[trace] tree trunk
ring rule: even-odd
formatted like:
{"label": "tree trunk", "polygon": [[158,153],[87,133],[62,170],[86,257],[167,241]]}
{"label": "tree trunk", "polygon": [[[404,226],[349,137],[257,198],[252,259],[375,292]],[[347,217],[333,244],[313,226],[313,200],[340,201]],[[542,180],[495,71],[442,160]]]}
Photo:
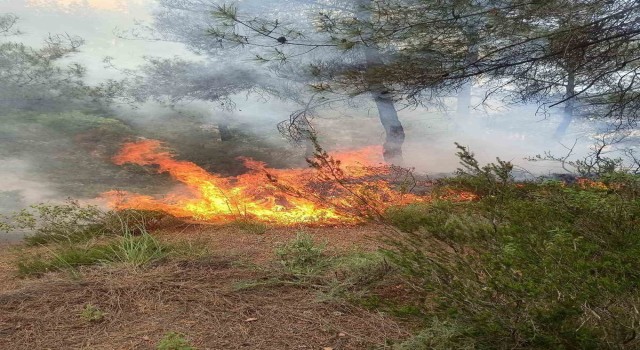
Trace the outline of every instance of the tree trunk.
{"label": "tree trunk", "polygon": [[386,162],[398,165],[402,165],[403,161],[402,147],[405,140],[405,134],[404,129],[398,117],[394,102],[389,93],[376,91],[372,91],[377,107],[379,115],[379,118],[384,128],[386,136],[383,146],[383,155]]}
{"label": "tree trunk", "polygon": [[[402,165],[402,145],[405,139],[404,128],[398,117],[398,113],[392,95],[383,84],[372,84],[369,88],[378,109],[378,114],[386,135],[385,141],[383,147],[383,155],[386,162],[398,165]],[[365,48],[365,57],[367,61],[367,67],[372,68],[384,64],[377,48],[371,47]]]}
{"label": "tree trunk", "polygon": [[565,98],[569,98],[565,103],[563,114],[563,119],[557,128],[554,134],[554,139],[561,140],[564,136],[569,126],[572,122],[575,108],[575,98],[571,96],[575,94],[575,71],[568,71],[568,78],[566,87]]}
{"label": "tree trunk", "polygon": [[227,123],[223,121],[218,124],[218,129],[220,137],[221,142],[226,142],[232,140],[233,136],[233,135]]}
{"label": "tree trunk", "polygon": [[[398,117],[398,115],[392,95],[388,89],[382,84],[372,83],[369,88],[377,107],[380,121],[384,128],[386,137],[383,147],[383,155],[386,162],[398,165],[402,165],[403,161],[402,146],[405,140],[405,134],[404,129]],[[369,69],[384,65],[379,49],[373,43],[369,43],[364,49],[366,64]],[[360,12],[359,17],[364,20],[371,20],[371,15],[369,11],[364,9]],[[360,4],[366,8],[366,5],[370,4],[371,0],[361,0]]]}

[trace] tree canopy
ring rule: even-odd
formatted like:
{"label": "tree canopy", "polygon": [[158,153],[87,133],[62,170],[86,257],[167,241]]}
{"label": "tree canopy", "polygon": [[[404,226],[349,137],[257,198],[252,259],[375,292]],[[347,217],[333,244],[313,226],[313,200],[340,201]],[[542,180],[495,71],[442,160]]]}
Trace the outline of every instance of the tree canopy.
{"label": "tree canopy", "polygon": [[231,43],[233,47],[270,48],[270,54],[256,54],[257,60],[285,62],[306,53],[324,49],[357,52],[364,56],[373,49],[377,54],[374,65],[370,57],[359,61],[351,56],[332,64],[309,64],[309,70],[316,78],[311,87],[327,92],[342,92],[355,95],[383,90],[395,99],[417,105],[428,103],[433,96],[448,96],[470,82],[485,92],[485,100],[496,99],[506,104],[535,102],[541,111],[548,112],[563,106],[564,120],[555,135],[561,137],[574,115],[608,122],[611,136],[606,142],[617,142],[629,135],[628,131],[637,127],[638,111],[638,73],[640,54],[638,47],[640,4],[636,1],[584,0],[577,1],[559,0],[542,1],[502,0],[426,1],[422,0],[385,1],[368,0],[352,2],[330,1],[303,2],[307,9],[308,21],[314,24],[314,32],[303,31],[308,27],[267,16],[243,14],[241,5],[219,5],[211,21],[213,28],[207,31],[221,43]]}

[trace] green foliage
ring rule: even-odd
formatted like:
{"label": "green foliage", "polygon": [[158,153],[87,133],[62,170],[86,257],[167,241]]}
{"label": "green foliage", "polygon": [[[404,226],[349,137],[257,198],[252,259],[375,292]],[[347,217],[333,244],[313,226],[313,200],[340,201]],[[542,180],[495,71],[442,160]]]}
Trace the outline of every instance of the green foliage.
{"label": "green foliage", "polygon": [[143,234],[149,229],[157,227],[162,219],[168,215],[158,212],[134,210],[112,211],[104,211],[96,206],[88,205],[82,205],[77,201],[70,199],[62,204],[36,204],[22,210],[0,222],[0,228],[7,232],[17,230],[27,230],[33,233],[24,239],[28,245],[41,245],[53,243],[77,243],[86,242],[92,239],[107,236],[118,235],[122,236]]}
{"label": "green foliage", "polygon": [[76,201],[69,199],[65,204],[38,204],[22,210],[6,220],[4,226],[4,231],[23,230],[28,230],[34,233],[24,238],[28,245],[37,245],[55,242],[67,242],[71,243],[84,241],[111,233],[109,228],[105,224],[106,213],[95,206],[82,206]]}
{"label": "green foliage", "polygon": [[458,325],[441,321],[436,318],[427,327],[411,338],[393,347],[394,350],[448,350],[452,349],[461,350],[471,350],[476,349],[473,339],[464,336],[464,331]]}
{"label": "green foliage", "polygon": [[460,160],[461,167],[456,170],[457,177],[450,179],[452,185],[456,184],[479,195],[484,195],[489,196],[498,195],[510,188],[508,185],[513,184],[513,178],[511,174],[514,166],[509,162],[505,162],[496,157],[496,163],[490,163],[482,167],[468,148],[456,143],[458,151],[456,154]]}
{"label": "green foliage", "polygon": [[356,301],[368,296],[369,289],[381,281],[392,269],[381,254],[374,252],[365,252],[357,251],[338,256],[331,256],[326,253],[325,244],[317,244],[308,234],[300,233],[295,238],[277,248],[275,253],[277,266],[273,269],[264,269],[253,265],[252,267],[268,273],[265,277],[259,279],[241,281],[235,285],[235,290],[243,290],[264,287],[287,285],[307,286],[318,291],[320,300],[349,300]]}
{"label": "green foliage", "polygon": [[[422,227],[427,226],[433,217],[427,214],[429,211],[433,210],[433,206],[427,206],[420,204],[412,204],[402,207],[390,207],[385,214],[385,220],[402,231],[407,232],[411,232],[416,231]],[[434,206],[438,205],[438,202],[434,202]],[[444,205],[449,204],[444,201]]]}
{"label": "green foliage", "polygon": [[[61,60],[71,54],[75,53],[84,42],[80,37],[68,35],[52,35],[45,42],[43,47],[36,49],[19,42],[4,40],[0,44],[0,100],[4,101],[4,109],[17,108],[39,110],[63,109],[71,104],[82,102],[83,98],[89,89],[82,81],[86,72],[86,68],[78,63],[59,64]],[[12,28],[18,19],[10,15],[0,15],[0,36],[5,37],[12,34],[18,34]]]}
{"label": "green foliage", "polygon": [[19,276],[23,277],[34,276],[40,276],[45,273],[62,270],[73,270],[81,266],[100,265],[114,263],[119,263],[132,268],[136,268],[159,261],[167,257],[173,247],[159,241],[151,235],[145,232],[137,237],[128,232],[123,236],[106,244],[96,244],[74,245],[68,244],[57,246],[44,255],[26,256],[17,262]]}
{"label": "green foliage", "polygon": [[464,167],[456,178],[443,182],[444,190],[477,190],[478,201],[455,203],[444,201],[392,209],[387,214],[388,221],[405,232],[386,239],[390,247],[385,253],[428,303],[421,306],[426,314],[442,321],[426,329],[403,348],[429,349],[450,344],[449,348],[508,349],[632,349],[640,344],[636,334],[640,329],[639,298],[640,276],[637,267],[640,260],[640,203],[638,195],[638,176],[626,174],[612,174],[599,183],[584,180],[570,185],[559,182],[515,183],[509,178],[510,164],[501,162],[480,168],[471,153],[462,150],[460,154]]}
{"label": "green foliage", "polygon": [[312,236],[303,232],[299,232],[295,238],[277,248],[275,251],[279,264],[286,272],[296,276],[304,277],[317,275],[328,267],[330,258],[325,255],[326,244],[323,243],[319,244],[314,241]]}
{"label": "green foliage", "polygon": [[158,350],[196,350],[196,348],[190,345],[190,343],[183,334],[174,332],[169,332],[161,339],[156,348]]}
{"label": "green foliage", "polygon": [[44,255],[29,255],[23,256],[17,263],[19,277],[40,276],[48,272],[63,270],[67,269],[72,270],[80,266],[95,265],[100,264],[109,260],[109,249],[104,246],[73,246],[70,245],[58,247]]}
{"label": "green foliage", "polygon": [[338,277],[342,282],[352,286],[367,286],[379,281],[390,271],[390,267],[382,255],[376,252],[354,252],[343,256],[336,258],[331,267],[334,276]]}
{"label": "green foliage", "polygon": [[390,266],[381,254],[376,252],[354,252],[343,256],[338,257],[333,260],[321,291],[321,299],[325,300],[334,299],[344,299],[359,303],[362,299],[370,296],[370,289],[382,281],[392,270]]}
{"label": "green foliage", "polygon": [[251,234],[260,235],[266,233],[269,228],[267,224],[255,220],[245,219],[240,219],[231,223],[231,225],[244,232]]}
{"label": "green foliage", "polygon": [[83,309],[80,315],[82,318],[90,322],[98,322],[103,321],[107,314],[97,307],[91,304],[87,304]]}
{"label": "green foliage", "polygon": [[633,149],[625,150],[625,157],[610,158],[603,155],[602,150],[607,146],[606,142],[599,140],[594,147],[597,150],[582,158],[571,160],[573,149],[570,150],[569,154],[562,156],[556,156],[547,151],[542,155],[539,154],[526,159],[533,162],[548,161],[559,163],[566,172],[583,177],[601,177],[618,172],[634,172],[637,174],[640,170],[636,157],[633,153]]}
{"label": "green foliage", "polygon": [[93,115],[76,111],[69,111],[69,112],[53,114],[38,114],[33,117],[32,122],[59,133],[67,135],[75,135],[90,130],[108,132],[113,139],[116,139],[130,135],[132,131],[128,126],[118,119]]}
{"label": "green foliage", "polygon": [[123,263],[133,267],[140,267],[165,258],[171,249],[171,247],[162,243],[146,232],[138,236],[128,234],[118,239],[118,241],[108,246],[111,254],[109,256],[110,261]]}
{"label": "green foliage", "polygon": [[[167,214],[162,212],[145,210],[129,209],[123,209],[125,210],[111,211],[107,212],[105,218],[104,216],[103,224],[109,231],[121,236],[128,235],[126,234],[136,235],[145,234],[147,231],[162,228],[168,224],[164,221],[170,216]],[[172,225],[170,221],[168,225]]]}

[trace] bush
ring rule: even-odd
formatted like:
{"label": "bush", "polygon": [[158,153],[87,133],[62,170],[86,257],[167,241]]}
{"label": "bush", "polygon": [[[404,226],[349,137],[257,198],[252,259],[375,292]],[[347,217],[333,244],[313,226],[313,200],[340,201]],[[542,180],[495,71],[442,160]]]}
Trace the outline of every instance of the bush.
{"label": "bush", "polygon": [[41,114],[34,117],[34,122],[47,128],[65,135],[75,135],[88,130],[103,130],[115,136],[123,137],[129,135],[132,131],[128,126],[118,119],[88,114],[76,111],[71,112],[52,114]]}
{"label": "bush", "polygon": [[157,261],[161,260],[166,257],[171,247],[159,242],[155,237],[145,232],[138,236],[128,234],[120,238],[116,242],[109,245],[110,252],[109,257],[111,262],[120,262],[135,267],[139,267]]}
{"label": "bush", "polygon": [[268,229],[268,225],[264,223],[255,220],[245,219],[240,219],[231,223],[232,226],[242,231],[250,234],[259,235],[266,233]]}
{"label": "bush", "polygon": [[42,204],[33,205],[0,222],[0,230],[6,231],[25,230],[33,232],[24,238],[27,245],[43,245],[53,243],[79,243],[86,242],[94,238],[117,235],[122,236],[129,234],[138,235],[152,229],[160,227],[162,221],[168,215],[160,212],[138,210],[104,211],[96,206],[89,205],[83,206],[77,201],[70,199],[64,204]]}
{"label": "bush", "polygon": [[465,332],[457,325],[449,322],[443,322],[436,318],[427,327],[418,333],[418,334],[403,342],[394,346],[393,350],[449,350],[453,349],[460,350],[470,350],[477,349],[473,339],[464,336]]}
{"label": "bush", "polygon": [[129,234],[134,235],[140,235],[152,230],[163,228],[169,226],[176,225],[175,221],[167,223],[168,219],[176,219],[163,212],[146,210],[128,209],[113,211],[107,212],[102,222],[106,230],[120,236]]}
{"label": "bush", "polygon": [[331,267],[334,277],[340,279],[342,283],[350,286],[359,288],[368,286],[376,283],[383,279],[386,274],[390,272],[390,267],[382,254],[375,252],[354,252],[335,259]]}
{"label": "bush", "polygon": [[21,230],[28,230],[34,233],[24,238],[28,245],[39,245],[54,242],[64,242],[73,243],[85,241],[91,238],[104,235],[109,233],[109,228],[104,225],[106,213],[95,206],[82,206],[76,201],[69,199],[65,204],[38,204],[22,210],[7,220],[2,228],[6,231]]}
{"label": "bush", "polygon": [[[637,190],[638,177],[630,175],[609,176],[604,183],[583,180],[571,185],[557,182],[515,183],[510,176],[511,165],[502,162],[479,168],[472,154],[463,149],[461,156],[464,167],[456,178],[443,182],[447,189],[475,190],[479,196],[475,202],[455,203],[440,201],[390,210],[387,215],[388,220],[406,233],[386,238],[389,247],[385,254],[429,303],[421,306],[427,314],[442,320],[437,329],[427,328],[416,340],[426,344],[451,343],[453,333],[442,330],[442,325],[450,325],[455,332],[455,343],[480,349],[630,349],[640,347],[640,312],[640,271],[637,267],[640,260],[640,203]],[[465,348],[458,345],[451,348]]]}
{"label": "bush", "polygon": [[24,258],[18,262],[18,272],[21,277],[34,276],[39,276],[45,273],[68,269],[74,269],[81,266],[98,265],[112,263],[121,263],[131,267],[136,268],[164,259],[172,249],[170,245],[163,244],[146,232],[138,236],[127,234],[107,244],[90,245],[63,245],[54,250],[50,250],[49,256],[33,256]]}
{"label": "bush", "polygon": [[314,281],[316,287],[320,288],[322,300],[345,299],[359,304],[366,303],[365,299],[371,298],[375,288],[380,285],[392,270],[391,266],[385,260],[383,255],[377,252],[353,252],[346,255],[338,257],[333,260],[323,281]]}
{"label": "bush", "polygon": [[283,267],[286,272],[296,276],[304,277],[305,276],[315,276],[322,272],[325,268],[329,266],[329,259],[325,254],[326,243],[317,244],[310,235],[305,233],[298,233],[295,238],[283,245],[277,248],[275,252],[279,264]]}

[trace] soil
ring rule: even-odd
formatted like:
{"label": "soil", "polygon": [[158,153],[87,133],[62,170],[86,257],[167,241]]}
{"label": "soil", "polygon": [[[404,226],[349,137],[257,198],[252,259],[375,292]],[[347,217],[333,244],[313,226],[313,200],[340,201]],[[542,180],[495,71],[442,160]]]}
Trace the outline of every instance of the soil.
{"label": "soil", "polygon": [[[50,273],[40,278],[21,279],[15,276],[15,261],[21,252],[14,246],[0,246],[0,345],[0,349],[155,349],[161,338],[169,332],[182,333],[196,349],[359,349],[384,348],[388,341],[407,337],[410,328],[406,321],[375,310],[366,309],[341,301],[321,301],[313,289],[296,286],[275,286],[239,289],[239,283],[264,277],[265,272],[254,265],[269,265],[275,247],[293,237],[297,229],[271,229],[260,235],[245,233],[233,227],[188,225],[159,232],[161,239],[206,244],[213,253],[206,258],[170,261],[137,270],[115,266],[83,268],[73,277],[67,272]],[[386,228],[377,226],[304,228],[320,240],[326,241],[330,251],[336,254],[354,249],[373,250],[379,244],[373,239],[383,233]],[[105,313],[101,319],[92,322],[80,314],[88,304]]]}

